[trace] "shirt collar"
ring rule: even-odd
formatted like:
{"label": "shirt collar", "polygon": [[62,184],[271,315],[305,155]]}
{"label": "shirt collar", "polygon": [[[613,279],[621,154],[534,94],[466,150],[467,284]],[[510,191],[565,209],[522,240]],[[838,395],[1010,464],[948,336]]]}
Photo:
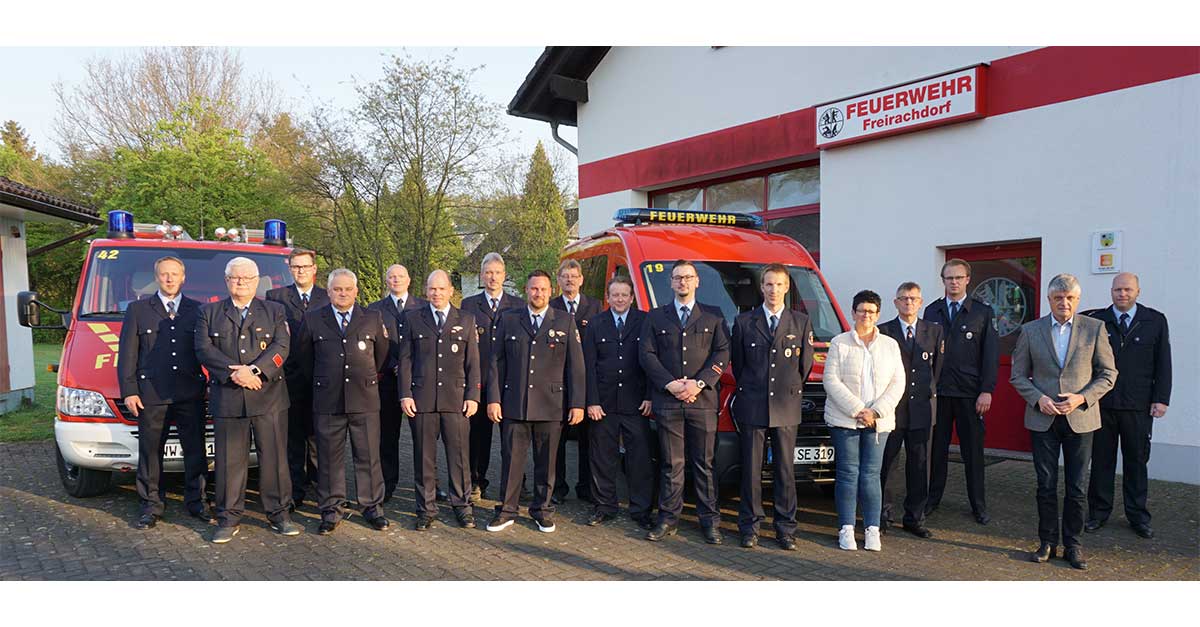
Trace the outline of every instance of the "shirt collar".
{"label": "shirt collar", "polygon": [[[350,305],[352,306],[344,313],[349,314],[345,317],[350,318],[353,318],[354,305]],[[334,313],[335,317],[339,316],[341,312],[331,303],[330,306]]]}
{"label": "shirt collar", "polygon": [[778,316],[780,319],[782,316],[782,312],[785,307],[781,306],[779,311],[775,312],[770,311],[767,306],[765,301],[761,307],[765,314],[766,318],[768,321],[772,315]]}
{"label": "shirt collar", "polygon": [[175,304],[175,309],[178,313],[182,297],[182,292],[176,294],[175,298],[167,298],[160,292],[156,292],[157,295],[165,309],[169,309],[167,305],[172,302]]}
{"label": "shirt collar", "polygon": [[312,285],[306,290],[301,290],[298,285],[293,284],[299,296],[303,297],[304,296],[308,296],[311,301],[311,296],[313,289]]}
{"label": "shirt collar", "polygon": [[911,327],[914,335],[916,334],[916,330],[919,319],[910,324],[906,322],[901,318],[897,317],[897,319],[901,326],[902,335],[907,336],[907,330]]}
{"label": "shirt collar", "polygon": [[621,320],[627,320],[629,312],[628,308],[623,314],[618,314],[615,310],[609,309],[612,315],[614,320],[614,324]]}
{"label": "shirt collar", "polygon": [[577,294],[574,299],[567,298],[565,295],[560,296],[565,305],[569,303],[574,305],[576,310],[578,309],[581,296],[581,294]]}
{"label": "shirt collar", "polygon": [[392,299],[397,308],[404,307],[406,303],[410,296],[406,291],[402,298],[395,295],[396,294],[389,293],[390,298]]}
{"label": "shirt collar", "polygon": [[528,315],[531,317],[537,315],[542,316],[544,321],[546,314],[549,307],[545,307],[539,311],[532,310],[532,307],[527,306]]}
{"label": "shirt collar", "polygon": [[436,314],[436,312],[441,311],[444,317],[448,318],[448,314],[450,307],[449,303],[444,308],[439,310],[438,308],[434,307],[432,303],[430,303],[429,306],[432,312]]}
{"label": "shirt collar", "polygon": [[951,303],[957,302],[960,306],[960,310],[965,309],[965,305],[968,299],[968,297],[965,293],[961,300],[952,300],[947,297],[946,300],[946,305],[949,310]]}
{"label": "shirt collar", "polygon": [[1060,323],[1052,314],[1050,314],[1051,318],[1052,328],[1058,331],[1061,327],[1065,327],[1069,328],[1073,326],[1074,315],[1068,321],[1064,323]]}
{"label": "shirt collar", "polygon": [[1136,301],[1128,312],[1121,312],[1117,309],[1115,305],[1111,306],[1112,311],[1114,316],[1114,319],[1120,322],[1120,316],[1124,313],[1129,316],[1129,321],[1131,324],[1136,315],[1138,307]]}
{"label": "shirt collar", "polygon": [[687,306],[690,313],[695,313],[696,309],[696,303],[694,298],[690,301],[685,303],[680,301],[676,298],[673,302],[677,314],[679,313],[682,307]]}

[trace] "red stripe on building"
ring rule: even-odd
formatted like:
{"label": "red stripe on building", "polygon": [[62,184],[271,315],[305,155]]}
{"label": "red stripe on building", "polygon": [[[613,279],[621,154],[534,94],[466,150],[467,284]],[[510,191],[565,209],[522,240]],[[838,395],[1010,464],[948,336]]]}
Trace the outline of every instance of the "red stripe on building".
{"label": "red stripe on building", "polygon": [[[646,188],[693,178],[705,178],[738,169],[760,167],[777,160],[793,158],[815,152],[815,108],[808,108],[579,165],[579,197],[585,198],[628,189]],[[1048,47],[992,61],[988,73],[987,109],[990,117],[1200,73],[1200,47]]]}

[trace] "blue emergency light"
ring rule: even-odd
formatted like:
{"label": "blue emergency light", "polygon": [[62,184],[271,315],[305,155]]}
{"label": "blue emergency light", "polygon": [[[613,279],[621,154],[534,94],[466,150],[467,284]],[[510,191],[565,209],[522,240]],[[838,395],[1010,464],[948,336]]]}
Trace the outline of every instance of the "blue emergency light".
{"label": "blue emergency light", "polygon": [[619,224],[635,224],[650,223],[725,226],[759,229],[763,228],[763,219],[756,215],[721,212],[691,211],[684,211],[656,208],[626,208],[615,211],[614,220]]}
{"label": "blue emergency light", "polygon": [[265,221],[264,228],[263,244],[277,246],[286,246],[287,233],[286,224],[284,221],[277,219],[269,219]]}
{"label": "blue emergency light", "polygon": [[123,210],[113,210],[108,212],[108,238],[121,239],[133,238],[134,225],[132,212]]}

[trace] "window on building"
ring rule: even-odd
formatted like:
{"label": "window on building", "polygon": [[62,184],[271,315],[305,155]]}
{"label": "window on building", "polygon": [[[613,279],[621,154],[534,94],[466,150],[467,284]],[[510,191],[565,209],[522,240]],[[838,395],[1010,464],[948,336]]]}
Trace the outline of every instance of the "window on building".
{"label": "window on building", "polygon": [[763,211],[764,192],[763,185],[764,179],[760,177],[737,180],[710,186],[705,189],[705,209],[709,211],[733,213],[759,213]]}
{"label": "window on building", "polygon": [[819,166],[798,169],[775,173],[768,176],[768,210],[816,204],[820,202],[819,185]]}
{"label": "window on building", "polygon": [[792,238],[802,245],[814,258],[819,259],[820,241],[820,216],[818,211],[810,213],[767,220],[767,232],[782,234]]}
{"label": "window on building", "polygon": [[704,210],[703,190],[699,188],[690,189],[658,194],[653,197],[652,207],[664,209],[698,211]]}

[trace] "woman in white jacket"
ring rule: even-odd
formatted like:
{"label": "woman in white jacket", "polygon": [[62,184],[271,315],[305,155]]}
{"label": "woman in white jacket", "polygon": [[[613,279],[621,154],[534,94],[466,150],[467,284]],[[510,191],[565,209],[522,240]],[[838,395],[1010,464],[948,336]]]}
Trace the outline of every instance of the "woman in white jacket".
{"label": "woman in white jacket", "polygon": [[880,472],[886,439],[895,426],[895,408],[903,394],[906,380],[899,347],[896,341],[878,331],[876,324],[880,314],[881,298],[874,292],[865,289],[854,296],[853,303],[854,329],[835,337],[831,342],[824,367],[823,384],[827,394],[824,417],[831,429],[836,459],[835,499],[839,522],[839,547],[845,550],[857,550],[854,532],[857,502],[862,501],[865,532],[864,549],[881,551],[880,530],[881,489]]}

